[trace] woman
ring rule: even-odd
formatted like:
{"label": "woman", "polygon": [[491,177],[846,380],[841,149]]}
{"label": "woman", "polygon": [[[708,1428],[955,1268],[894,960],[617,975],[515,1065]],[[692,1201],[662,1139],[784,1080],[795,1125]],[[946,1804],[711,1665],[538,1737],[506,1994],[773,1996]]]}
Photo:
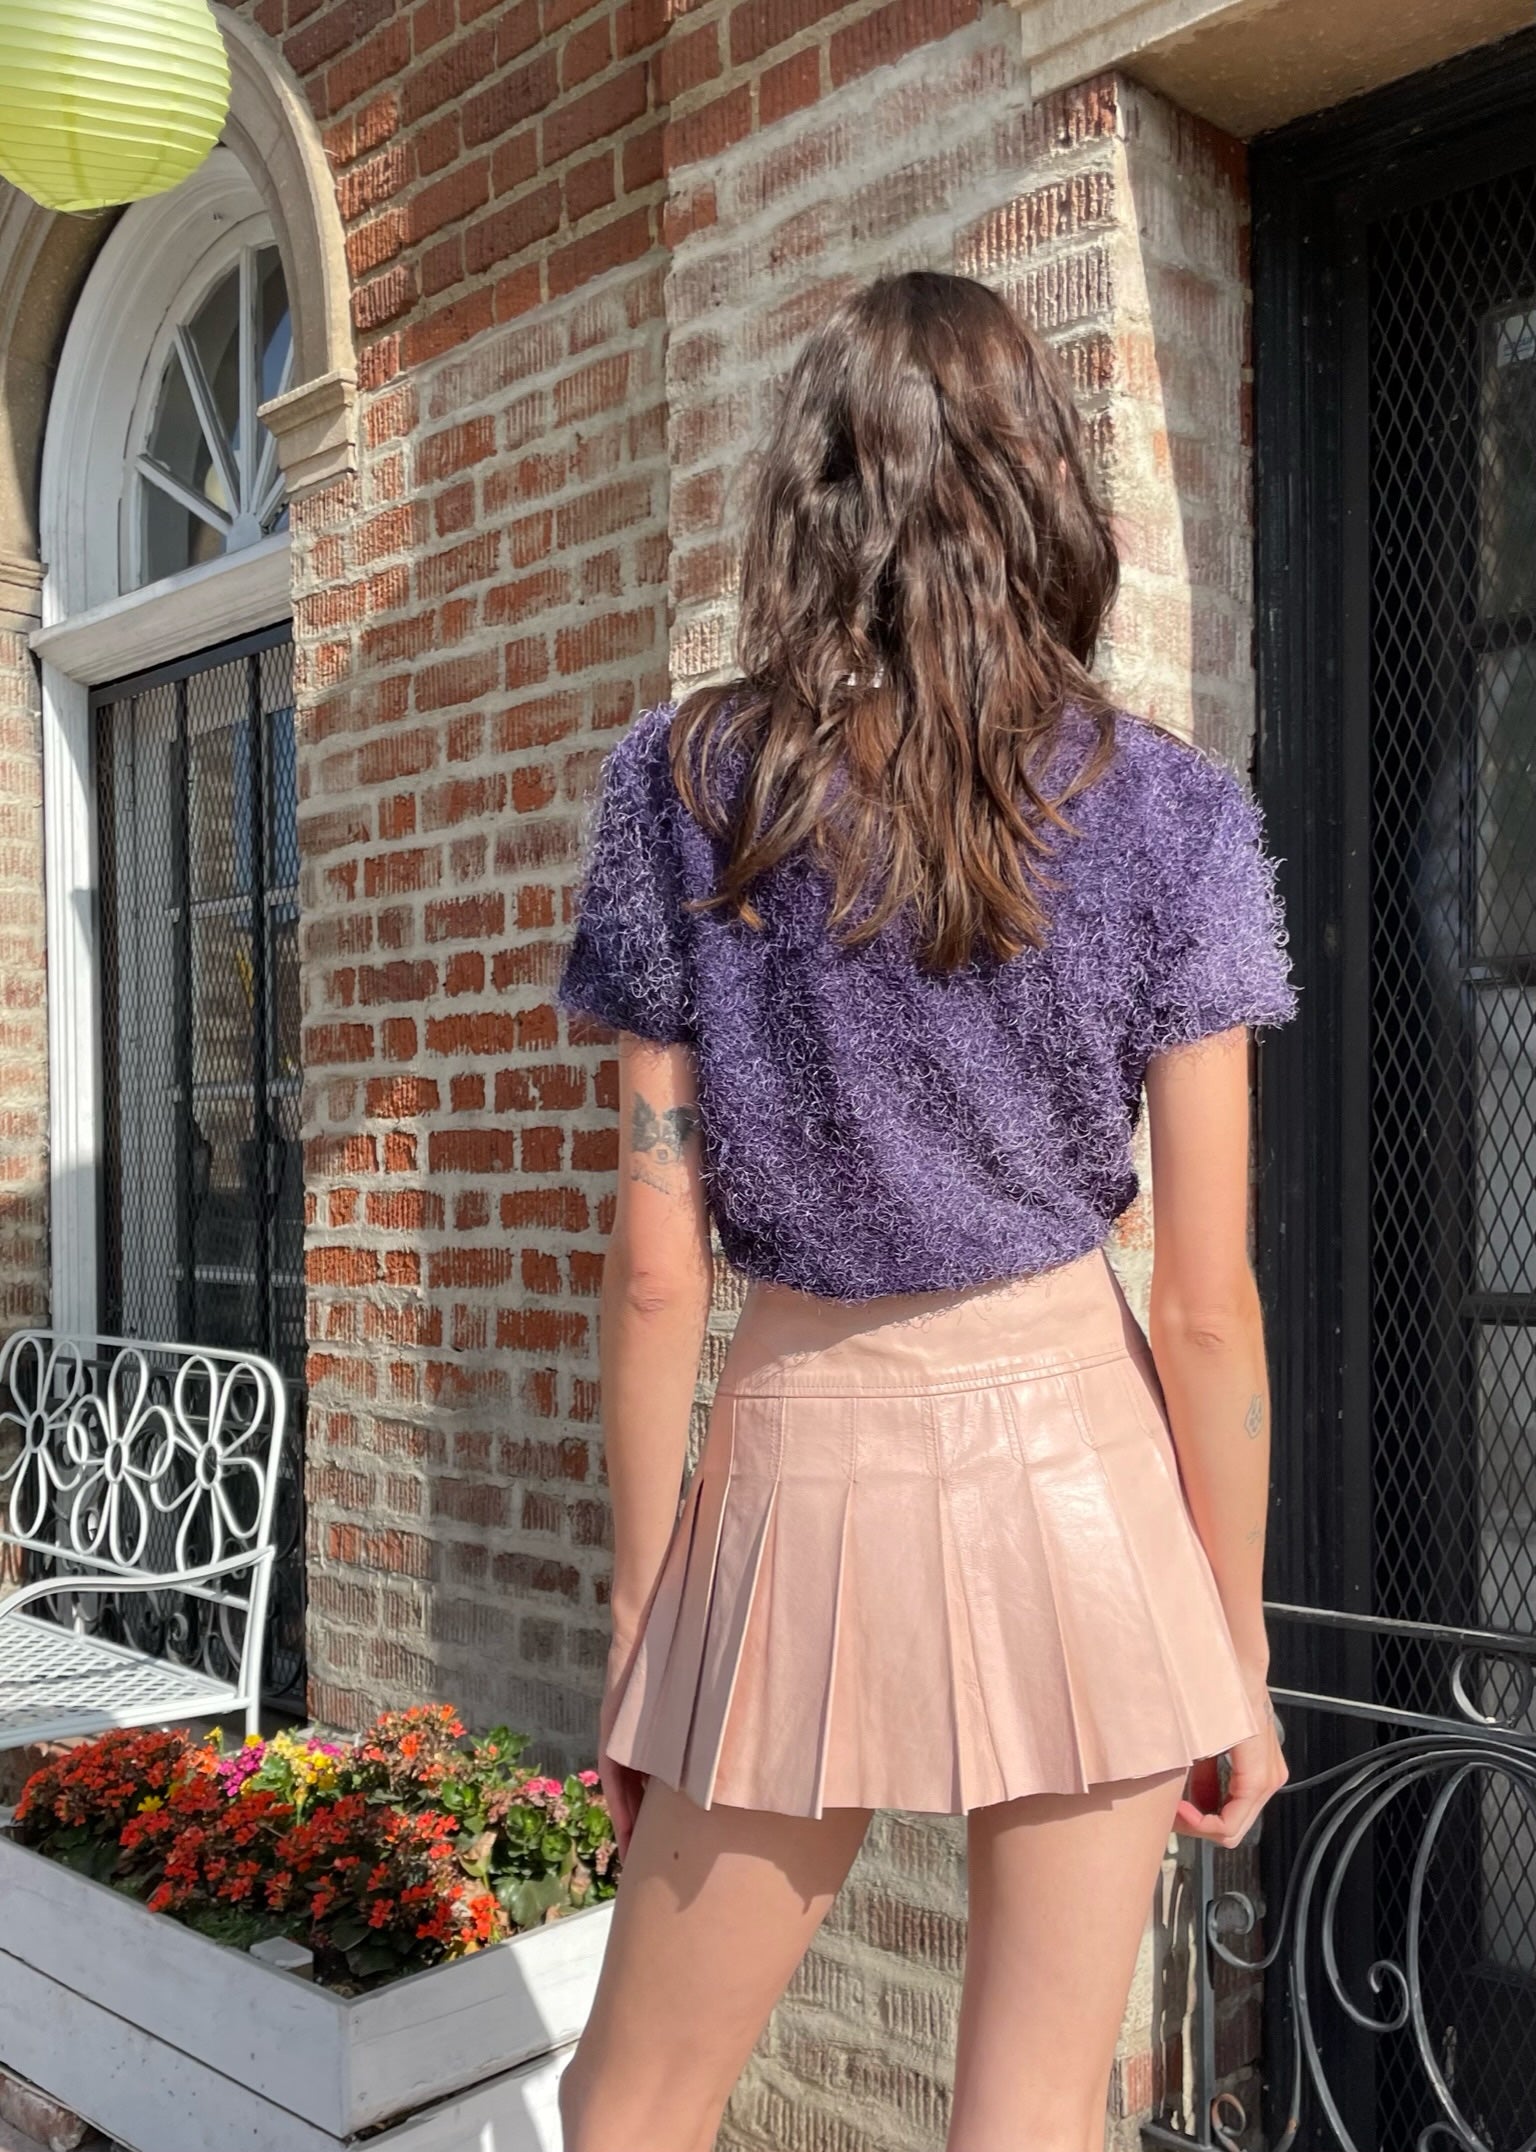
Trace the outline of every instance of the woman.
{"label": "woman", "polygon": [[[1118,569],[1066,386],[1047,350],[978,282],[923,272],[885,278],[845,301],[799,356],[757,481],[742,565],[741,678],[640,717],[607,759],[560,1000],[619,1031],[620,1180],[599,1313],[603,1424],[615,1528],[612,1637],[599,1760],[627,1858],[595,2009],[561,2086],[566,2152],[706,2152],[735,2080],[881,1806],[967,1815],[971,1908],[949,2152],[1097,2152],[1116,2034],[1170,1827],[1235,1846],[1285,1775],[1268,1698],[1261,1580],[1269,1437],[1262,1325],[1247,1249],[1249,1029],[1292,1014],[1281,914],[1254,804],[1223,766],[1150,723],[1111,709],[1088,670]],[[1144,1084],[1149,1107],[1156,1229],[1148,1340],[1123,1300],[1103,1243],[1137,1189],[1129,1149]],[[748,1287],[681,1515],[677,1498],[711,1282],[710,1220]]]}

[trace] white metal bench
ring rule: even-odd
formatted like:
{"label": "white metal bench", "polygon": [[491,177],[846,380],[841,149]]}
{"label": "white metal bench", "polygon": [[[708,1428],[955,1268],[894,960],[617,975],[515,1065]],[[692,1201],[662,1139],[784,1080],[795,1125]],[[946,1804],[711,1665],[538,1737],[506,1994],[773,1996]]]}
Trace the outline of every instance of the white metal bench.
{"label": "white metal bench", "polygon": [[256,1730],[274,1544],[277,1485],[286,1414],[285,1386],[277,1368],[258,1354],[24,1329],[0,1346],[0,1553],[0,1617],[0,1749],[115,1727],[174,1725],[195,1718],[243,1716],[247,1732]]}

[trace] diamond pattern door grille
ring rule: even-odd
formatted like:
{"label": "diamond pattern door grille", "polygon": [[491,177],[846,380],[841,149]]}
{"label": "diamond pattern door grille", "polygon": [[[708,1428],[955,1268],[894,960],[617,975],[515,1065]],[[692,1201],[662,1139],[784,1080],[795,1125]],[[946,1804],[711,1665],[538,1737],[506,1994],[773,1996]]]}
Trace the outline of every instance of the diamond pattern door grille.
{"label": "diamond pattern door grille", "polygon": [[[1529,1635],[1536,1625],[1536,171],[1524,169],[1381,219],[1367,231],[1370,819],[1370,1274],[1373,1603],[1379,1616]],[[1536,2051],[1536,1818],[1516,1793],[1496,1779],[1468,1782],[1423,1873],[1422,1986],[1429,2042],[1487,2145],[1517,2144],[1531,2127],[1531,2060]],[[1376,1833],[1377,1955],[1400,1956],[1413,1925],[1408,1897],[1431,1792]],[[1445,1651],[1390,1638],[1376,1646],[1377,1703],[1428,1714],[1446,1710]],[[1386,2040],[1376,2062],[1380,2146],[1411,2145],[1432,2118],[1421,2075]],[[1515,1666],[1487,1657],[1462,1670],[1468,1707],[1535,1735],[1536,1718]]]}
{"label": "diamond pattern door grille", "polygon": [[[279,1495],[280,1524],[265,1683],[275,1702],[304,1705],[302,1462],[305,1322],[299,1044],[297,790],[290,630],[283,626],[93,692],[98,792],[105,1153],[104,1329],[120,1335],[259,1350],[274,1360],[288,1381],[290,1438]],[[153,1617],[186,1624],[186,1608]]]}

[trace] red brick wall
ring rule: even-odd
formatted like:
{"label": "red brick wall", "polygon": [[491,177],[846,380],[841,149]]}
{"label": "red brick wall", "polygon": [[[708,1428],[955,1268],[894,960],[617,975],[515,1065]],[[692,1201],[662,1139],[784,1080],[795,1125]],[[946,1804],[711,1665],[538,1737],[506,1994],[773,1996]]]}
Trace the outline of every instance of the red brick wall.
{"label": "red brick wall", "polygon": [[548,300],[563,298],[609,269],[644,260],[658,238],[663,125],[657,65],[669,10],[663,0],[318,0],[241,0],[239,9],[266,31],[305,87],[333,164],[355,285],[354,313],[366,385],[373,388]]}
{"label": "red brick wall", "polygon": [[664,688],[665,470],[657,277],[645,264],[522,324],[489,333],[368,401],[361,513],[306,504],[300,623],[350,597],[355,617],[306,647],[303,797],[311,1312],[311,1649],[316,1707],[332,1719],[354,1719],[382,1696],[447,1692],[479,1721],[507,1715],[568,1761],[591,1745],[590,1701],[601,1662],[606,1519],[596,1451],[592,1316],[611,1194],[613,1062],[567,1042],[549,998],[579,841],[579,805],[615,727]]}
{"label": "red brick wall", "polygon": [[361,400],[359,476],[301,502],[295,521],[311,1340],[309,1458],[312,1705],[330,1721],[353,1723],[382,1701],[447,1694],[480,1724],[504,1717],[534,1732],[551,1765],[588,1761],[602,1660],[607,1518],[597,1446],[593,1311],[612,1196],[612,1052],[566,1039],[550,998],[577,864],[580,810],[603,750],[638,706],[665,693],[667,479],[662,374],[660,0],[587,5],[260,0],[249,10],[300,76],[324,130],[353,269]]}
{"label": "red brick wall", "polygon": [[48,1313],[47,1187],[48,1119],[40,715],[37,673],[23,636],[0,629],[0,1336],[22,1324],[46,1322]]}

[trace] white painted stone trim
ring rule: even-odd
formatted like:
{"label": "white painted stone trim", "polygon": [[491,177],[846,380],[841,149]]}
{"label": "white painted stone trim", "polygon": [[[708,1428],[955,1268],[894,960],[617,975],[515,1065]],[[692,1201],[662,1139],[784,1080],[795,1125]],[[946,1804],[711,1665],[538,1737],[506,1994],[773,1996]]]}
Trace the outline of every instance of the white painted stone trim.
{"label": "white painted stone trim", "polygon": [[99,1331],[100,1172],[102,1160],[102,1099],[97,937],[96,796],[92,779],[88,687],[46,662],[42,667],[46,973],[49,1064],[49,1199],[50,1319],[54,1326],[75,1335]]}
{"label": "white painted stone trim", "polygon": [[283,530],[249,548],[98,605],[34,632],[30,645],[43,662],[85,685],[96,685],[176,659],[207,644],[231,638],[284,619],[292,610],[289,534]]}
{"label": "white painted stone trim", "polygon": [[293,392],[285,399],[296,419],[313,420],[316,408],[292,404],[294,394],[317,391],[330,419],[320,436],[310,427],[290,446],[287,411],[266,422],[276,437],[291,500],[306,488],[348,475],[356,469],[356,362],[351,319],[352,279],[333,176],[307,95],[274,42],[253,24],[223,9],[217,11],[231,69],[231,105],[224,135],[263,197],[275,233],[285,271],[294,341]]}
{"label": "white painted stone trim", "polygon": [[40,485],[40,551],[47,568],[42,615],[45,626],[98,607],[133,585],[138,547],[129,521],[139,491],[130,474],[174,328],[229,268],[245,245],[271,242],[274,235],[260,197],[233,152],[217,148],[194,177],[168,195],[132,206],[113,229],[85,283],[65,338],[49,412]]}

